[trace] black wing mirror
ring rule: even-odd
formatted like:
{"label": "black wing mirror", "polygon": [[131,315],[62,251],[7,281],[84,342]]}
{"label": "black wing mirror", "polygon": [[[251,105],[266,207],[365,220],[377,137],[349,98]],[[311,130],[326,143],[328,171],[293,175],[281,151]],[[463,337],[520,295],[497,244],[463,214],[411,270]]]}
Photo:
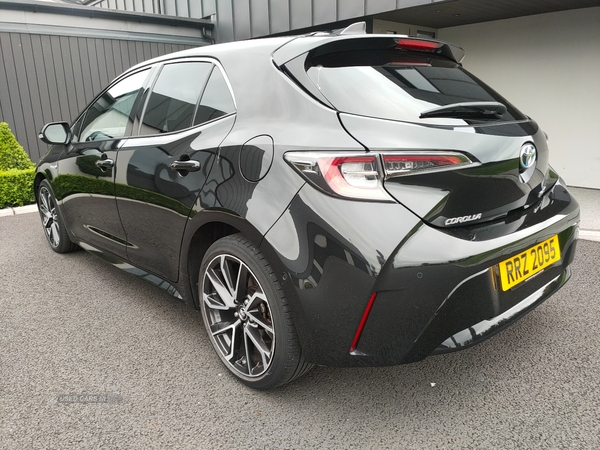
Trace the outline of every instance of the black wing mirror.
{"label": "black wing mirror", "polygon": [[55,145],[60,144],[65,145],[70,143],[72,138],[72,134],[70,129],[70,125],[66,122],[54,122],[45,125],[42,129],[38,135],[39,139],[48,144]]}

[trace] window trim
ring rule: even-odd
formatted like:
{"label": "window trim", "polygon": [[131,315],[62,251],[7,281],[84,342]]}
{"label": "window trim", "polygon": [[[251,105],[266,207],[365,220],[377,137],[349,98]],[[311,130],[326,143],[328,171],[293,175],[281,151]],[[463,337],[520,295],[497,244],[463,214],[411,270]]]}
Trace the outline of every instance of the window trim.
{"label": "window trim", "polygon": [[[151,84],[152,84],[155,77],[155,70],[157,66],[156,64],[151,64],[134,70],[125,72],[116,78],[91,101],[86,106],[83,110],[72,123],[70,129],[72,130],[76,123],[81,119],[84,121],[91,107],[109,90],[124,79],[137,74],[146,70],[149,70],[147,77],[142,86],[142,89],[146,89]],[[127,135],[117,138],[103,139],[95,141],[73,141],[72,144],[83,144],[89,142],[104,142],[112,140],[126,139],[132,136],[135,130],[135,126],[133,126],[131,132]],[[140,105],[138,105],[138,109],[134,112],[132,109],[131,113],[137,113]]]}

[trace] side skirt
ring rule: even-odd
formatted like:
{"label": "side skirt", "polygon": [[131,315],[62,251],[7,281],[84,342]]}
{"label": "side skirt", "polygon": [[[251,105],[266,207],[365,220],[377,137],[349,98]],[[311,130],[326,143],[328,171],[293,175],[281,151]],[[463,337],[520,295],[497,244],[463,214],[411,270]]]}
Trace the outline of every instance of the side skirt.
{"label": "side skirt", "polygon": [[132,265],[129,263],[109,253],[100,250],[86,243],[80,241],[78,244],[81,248],[94,255],[99,257],[112,265],[145,281],[161,289],[176,299],[183,300],[183,296],[179,292],[175,286],[169,282],[157,276]]}

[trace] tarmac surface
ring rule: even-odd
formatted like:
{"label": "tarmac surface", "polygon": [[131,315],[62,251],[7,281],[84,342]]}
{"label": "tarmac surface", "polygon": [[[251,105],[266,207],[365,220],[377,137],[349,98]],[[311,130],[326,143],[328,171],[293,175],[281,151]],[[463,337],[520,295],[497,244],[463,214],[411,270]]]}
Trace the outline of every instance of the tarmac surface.
{"label": "tarmac surface", "polygon": [[385,368],[342,369],[318,367],[295,382],[271,392],[255,392],[237,382],[223,368],[204,331],[201,316],[154,287],[81,250],[64,256],[53,253],[46,243],[37,214],[18,214],[0,218],[0,449],[192,449],[415,448],[503,448],[600,448],[600,243],[580,240],[570,282],[558,293],[507,330],[476,347],[457,353],[431,357],[417,364]]}

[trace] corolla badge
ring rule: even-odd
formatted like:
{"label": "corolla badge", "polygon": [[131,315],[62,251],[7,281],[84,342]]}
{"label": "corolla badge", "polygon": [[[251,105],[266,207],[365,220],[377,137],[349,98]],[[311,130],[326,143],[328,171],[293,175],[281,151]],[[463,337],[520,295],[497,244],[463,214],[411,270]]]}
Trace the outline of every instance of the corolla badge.
{"label": "corolla badge", "polygon": [[530,168],[534,166],[536,159],[537,155],[537,151],[535,146],[531,143],[527,143],[522,146],[520,151],[520,155],[519,159],[521,168],[525,170]]}

